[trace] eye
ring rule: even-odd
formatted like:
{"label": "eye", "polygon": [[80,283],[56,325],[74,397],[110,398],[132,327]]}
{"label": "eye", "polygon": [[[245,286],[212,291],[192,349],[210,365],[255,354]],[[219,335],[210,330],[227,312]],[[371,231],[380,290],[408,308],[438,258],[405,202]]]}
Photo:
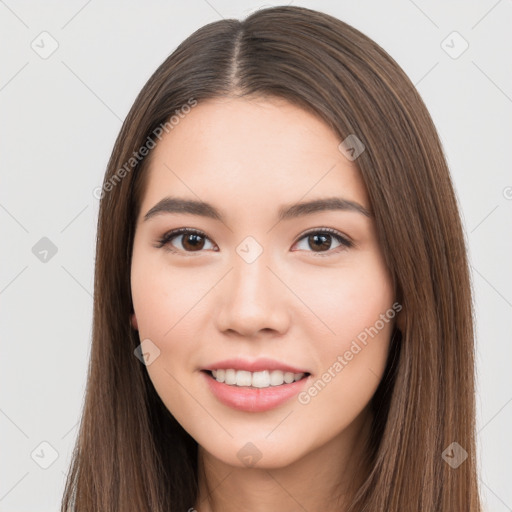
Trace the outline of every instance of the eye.
{"label": "eye", "polygon": [[[160,248],[167,246],[169,251],[178,253],[179,252],[200,252],[205,246],[205,241],[209,239],[202,231],[189,228],[180,228],[167,233],[158,241],[158,245],[156,247]],[[181,243],[180,241],[181,248],[174,247],[171,243],[172,240],[179,237],[181,238]]]}
{"label": "eye", "polygon": [[[170,252],[179,253],[187,253],[202,252],[201,250],[205,248],[206,241],[211,242],[204,232],[190,228],[179,228],[165,234],[162,238],[158,240],[156,247],[161,248],[165,246]],[[303,234],[301,237],[294,245],[299,245],[303,239],[312,249],[316,256],[321,256],[330,255],[333,251],[331,247],[332,239],[338,242],[340,250],[344,250],[353,246],[353,243],[336,230],[329,228],[315,229]],[[176,247],[171,243],[174,239],[181,237],[180,243],[181,247]],[[218,251],[215,245],[212,250]]]}
{"label": "eye", "polygon": [[316,228],[304,234],[303,234],[296,244],[297,246],[303,239],[307,245],[312,248],[315,256],[328,256],[333,252],[337,253],[341,251],[333,251],[331,247],[332,239],[334,239],[340,244],[336,247],[342,251],[353,246],[353,243],[340,233],[333,229],[329,228],[324,228],[320,229]]}

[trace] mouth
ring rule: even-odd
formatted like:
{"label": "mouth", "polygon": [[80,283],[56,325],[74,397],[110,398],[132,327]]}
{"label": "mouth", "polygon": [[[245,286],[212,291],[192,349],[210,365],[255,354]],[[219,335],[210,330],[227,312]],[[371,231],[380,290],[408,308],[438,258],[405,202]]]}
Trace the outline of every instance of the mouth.
{"label": "mouth", "polygon": [[265,370],[254,372],[244,370],[228,369],[219,369],[215,370],[200,370],[213,380],[220,383],[237,388],[252,389],[259,389],[283,387],[308,378],[311,374],[308,372],[303,372],[297,373],[278,370]]}
{"label": "mouth", "polygon": [[272,410],[280,406],[285,406],[295,396],[303,390],[311,376],[309,372],[294,373],[277,370],[270,371],[266,370],[251,372],[243,370],[227,369],[208,370],[204,369],[200,371],[208,388],[214,397],[221,403],[230,408],[245,412],[260,413]]}

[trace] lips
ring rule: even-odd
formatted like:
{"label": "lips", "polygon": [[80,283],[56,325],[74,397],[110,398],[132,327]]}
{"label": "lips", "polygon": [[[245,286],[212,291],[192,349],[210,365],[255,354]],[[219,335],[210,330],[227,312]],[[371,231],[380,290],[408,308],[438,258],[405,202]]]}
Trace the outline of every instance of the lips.
{"label": "lips", "polygon": [[210,371],[206,369],[200,372],[203,381],[212,394],[219,402],[228,407],[239,411],[256,413],[268,411],[290,402],[292,398],[302,391],[309,381],[309,376],[288,384],[276,386],[271,386],[263,388],[247,387],[239,387],[219,382],[210,375]]}
{"label": "lips", "polygon": [[267,358],[262,358],[252,361],[239,358],[233,358],[235,359],[222,360],[205,367],[201,369],[204,370],[211,371],[221,369],[228,369],[243,370],[251,372],[260,372],[266,370],[272,371],[275,370],[297,374],[304,373],[312,374],[308,369],[297,367],[275,360]]}
{"label": "lips", "polygon": [[[311,377],[311,373],[308,369],[290,365],[274,359],[266,358],[260,358],[252,361],[240,358],[235,358],[216,362],[201,369],[204,381],[214,396],[222,403],[228,407],[247,412],[261,412],[268,411],[286,403],[302,390]],[[264,376],[259,375],[257,385],[247,386],[237,383],[236,385],[218,380],[219,374],[218,370],[225,372],[226,379],[231,378],[234,369],[237,382],[240,373],[245,373],[242,380],[252,376],[252,381],[254,385],[254,377],[260,373],[267,373],[266,378],[270,378],[267,372],[273,374],[281,374],[282,384],[277,383],[276,376],[272,375],[271,382],[262,382]]]}

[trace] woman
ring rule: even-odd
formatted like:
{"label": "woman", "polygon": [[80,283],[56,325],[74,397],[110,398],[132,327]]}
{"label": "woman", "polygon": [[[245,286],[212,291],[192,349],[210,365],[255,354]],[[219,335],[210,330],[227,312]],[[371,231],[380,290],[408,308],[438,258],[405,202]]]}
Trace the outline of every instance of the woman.
{"label": "woman", "polygon": [[446,162],[433,122],[412,83],[382,48],[355,29],[326,14],[299,7],[279,7],[257,11],[243,21],[227,20],[206,25],[186,39],[152,76],[135,101],[116,142],[101,191],[95,282],[93,342],[83,417],[62,506],[62,511],[228,511],[235,510],[418,511],[481,511],[476,475],[473,332],[470,287],[462,228]]}

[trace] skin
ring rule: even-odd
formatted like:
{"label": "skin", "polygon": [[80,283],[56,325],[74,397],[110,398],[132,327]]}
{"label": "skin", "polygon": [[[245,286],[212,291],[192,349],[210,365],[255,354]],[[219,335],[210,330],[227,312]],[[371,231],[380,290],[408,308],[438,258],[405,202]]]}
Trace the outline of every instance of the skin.
{"label": "skin", "polygon": [[[349,199],[370,210],[368,195],[356,166],[337,149],[341,141],[322,120],[288,102],[272,98],[246,99],[222,98],[199,103],[154,148],[146,188],[136,226],[131,273],[134,314],[132,321],[142,340],[150,339],[161,352],[146,370],[167,408],[199,445],[200,497],[192,507],[199,511],[254,511],[339,510],[349,489],[362,478],[364,447],[372,417],[368,405],[383,375],[393,326],[390,320],[307,405],[294,398],[272,410],[258,413],[235,410],[219,402],[206,385],[201,369],[221,359],[270,357],[310,371],[313,383],[345,353],[362,330],[373,325],[394,303],[394,290],[377,238],[374,219],[355,211],[324,211],[278,222],[276,213],[281,205],[334,196]],[[226,222],[196,215],[163,213],[144,221],[144,216],[161,198],[170,195],[209,202],[220,210]],[[333,228],[354,243],[349,249],[328,234],[324,248],[317,250],[303,233],[313,228]],[[195,250],[187,235],[178,235],[163,248],[155,247],[166,232],[182,227],[193,228],[205,234],[204,244]],[[256,239],[264,252],[249,264],[235,250],[248,235]],[[256,466],[248,467],[236,454],[250,441],[262,455]]]}

